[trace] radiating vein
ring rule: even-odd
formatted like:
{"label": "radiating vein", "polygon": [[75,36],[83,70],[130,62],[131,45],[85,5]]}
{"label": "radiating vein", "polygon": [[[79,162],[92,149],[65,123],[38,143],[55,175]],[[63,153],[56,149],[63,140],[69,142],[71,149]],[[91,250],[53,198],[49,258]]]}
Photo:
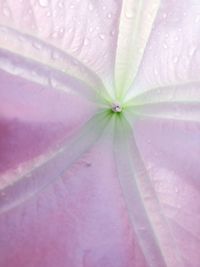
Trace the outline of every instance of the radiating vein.
{"label": "radiating vein", "polygon": [[175,86],[156,88],[142,93],[136,96],[130,100],[126,103],[127,111],[131,113],[133,117],[145,117],[150,118],[170,120],[175,121],[200,122],[200,82],[191,82],[191,83]]}
{"label": "radiating vein", "polygon": [[106,94],[106,91],[102,81],[95,73],[79,61],[70,55],[49,44],[47,44],[31,35],[23,34],[11,28],[0,25],[0,68],[14,74],[43,85],[47,85],[67,92],[69,90],[63,77],[70,77],[76,79],[78,83],[83,85],[76,88],[75,92],[81,93],[84,96],[91,98],[95,98],[96,94]]}
{"label": "radiating vein", "polygon": [[[116,162],[119,180],[122,188],[123,196],[124,196],[131,222],[135,230],[139,243],[149,265],[150,266],[158,267],[171,266],[183,267],[182,263],[179,257],[179,253],[174,243],[167,223],[160,209],[159,203],[158,203],[153,189],[138,151],[132,135],[130,127],[124,117],[122,120],[116,120],[116,125],[115,152]],[[130,149],[134,149],[132,154]]]}
{"label": "radiating vein", "polygon": [[67,169],[85,153],[91,148],[100,137],[104,130],[110,119],[109,115],[105,112],[102,112],[92,117],[78,133],[71,140],[67,140],[65,144],[60,148],[43,156],[32,161],[27,168],[23,170],[17,175],[14,173],[5,173],[1,178],[2,181],[0,191],[0,214],[7,211],[24,202],[28,199],[34,196],[39,192],[43,190],[54,181],[59,178],[63,176]]}
{"label": "radiating vein", "polygon": [[158,10],[160,1],[158,0],[123,0],[119,26],[119,32],[117,46],[115,65],[115,82],[116,92],[117,98],[120,98],[129,88],[133,82],[137,73],[146,45],[148,41],[152,26]]}
{"label": "radiating vein", "polygon": [[177,122],[198,123],[200,122],[200,105],[192,104],[190,105],[182,103],[174,103],[173,105],[170,103],[164,103],[160,104],[156,104],[140,106],[139,107],[137,106],[128,110],[130,111],[129,118],[131,117],[130,114],[132,114],[132,117],[139,119],[147,118],[152,119],[156,119],[165,121],[166,120]]}
{"label": "radiating vein", "polygon": [[152,104],[169,102],[180,103],[200,103],[200,81],[194,81],[186,83],[177,85],[176,85],[153,88],[135,96],[127,102],[127,106],[137,105]]}

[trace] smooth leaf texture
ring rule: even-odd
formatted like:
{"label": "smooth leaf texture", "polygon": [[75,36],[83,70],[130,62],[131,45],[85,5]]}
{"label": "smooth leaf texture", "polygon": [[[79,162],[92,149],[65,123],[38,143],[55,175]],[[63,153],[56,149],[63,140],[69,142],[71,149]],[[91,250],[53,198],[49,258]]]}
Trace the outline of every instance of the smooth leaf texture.
{"label": "smooth leaf texture", "polygon": [[200,88],[199,74],[200,68],[199,46],[200,38],[200,3],[196,0],[183,1],[167,0],[132,0],[74,1],[48,0],[29,1],[0,0],[0,205],[0,266],[5,267],[138,267],[200,267],[200,197],[199,193],[200,161]]}

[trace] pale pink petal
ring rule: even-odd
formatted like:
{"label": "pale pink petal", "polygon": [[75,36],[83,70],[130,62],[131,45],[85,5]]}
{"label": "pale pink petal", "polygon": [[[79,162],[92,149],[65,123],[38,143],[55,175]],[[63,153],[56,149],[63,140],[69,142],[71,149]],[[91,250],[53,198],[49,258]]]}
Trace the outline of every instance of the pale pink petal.
{"label": "pale pink petal", "polygon": [[136,81],[132,88],[133,90],[130,94],[134,95],[149,89],[165,86],[169,86],[178,84],[182,84],[185,82],[199,81],[200,63],[200,26],[200,6],[197,0],[185,0],[181,1],[169,0],[163,0],[161,4],[147,47]]}
{"label": "pale pink petal", "polygon": [[[68,149],[71,139],[75,139],[76,134],[91,117],[95,112],[96,108],[93,104],[78,96],[73,94],[66,94],[51,90],[19,78],[1,72],[1,81],[3,86],[0,92],[1,98],[1,138],[0,142],[1,152],[1,162],[0,167],[1,171],[0,186],[2,195],[7,194],[8,198],[1,202],[1,211],[6,210],[14,206],[40,190],[51,181],[50,174],[46,181],[47,172],[52,172],[52,176],[58,177],[51,169],[52,168],[59,173],[63,170],[54,168],[56,163],[50,165],[49,170],[44,162],[63,147],[63,142]],[[37,168],[42,164],[44,166],[39,175]],[[88,142],[84,142],[87,148]],[[65,156],[62,160],[65,161]]]}
{"label": "pale pink petal", "polygon": [[[198,85],[199,75],[199,15],[200,7],[196,0],[178,2],[174,0],[166,0],[162,1],[151,37],[146,47],[152,24],[159,4],[157,0],[148,2],[147,9],[143,8],[144,1],[135,2],[131,0],[118,1],[60,1],[48,0],[28,1],[0,0],[0,68],[21,78],[14,77],[3,72],[0,77],[4,84],[0,91],[2,132],[0,145],[3,149],[2,163],[7,161],[8,165],[1,168],[0,196],[0,238],[3,245],[0,251],[0,265],[8,267],[53,267],[57,266],[81,267],[134,267],[198,267],[200,260],[198,250],[200,245],[199,188],[199,154],[200,150],[199,127]],[[116,88],[126,91],[135,78],[139,66],[139,73],[131,89],[131,95],[140,95],[129,101],[131,106],[124,111],[132,127],[131,130],[123,114],[113,114],[111,110],[101,112],[99,96],[109,97],[105,92],[105,84],[109,93],[113,92],[114,86],[112,79],[115,73]],[[131,26],[132,22],[145,31],[136,31],[131,39]],[[138,12],[135,20],[132,10],[125,10],[134,4],[142,13]],[[141,58],[146,46],[145,54],[141,66]],[[125,21],[129,21],[128,32],[125,26]],[[99,102],[94,107],[93,101]],[[117,41],[117,30],[120,36]],[[126,51],[123,42],[128,46]],[[27,156],[26,149],[31,153]],[[136,50],[141,46],[141,51]]]}
{"label": "pale pink petal", "polygon": [[1,248],[0,253],[0,265],[8,267],[31,267],[35,266],[40,267],[67,267],[65,266],[76,267],[82,266],[89,267],[133,267],[137,261],[137,267],[147,267],[145,261],[136,241],[132,227],[130,227],[124,202],[118,182],[116,178],[116,170],[113,155],[112,138],[106,136],[90,151],[83,157],[75,163],[73,167],[67,172],[63,178],[50,186],[43,192],[17,208],[1,216],[0,221]]}
{"label": "pale pink petal", "polygon": [[[155,193],[160,204],[160,208],[171,232],[171,236],[175,244],[174,252],[176,251],[184,267],[195,267],[199,265],[200,259],[198,251],[200,244],[200,219],[199,215],[200,207],[199,205],[200,201],[199,191],[200,185],[199,177],[200,177],[199,159],[200,147],[200,128],[199,124],[192,122],[188,123],[171,120],[164,120],[156,118],[152,119],[143,117],[133,124],[136,141],[145,169],[149,176],[149,180],[153,183]],[[176,265],[168,265],[171,266],[180,266]],[[159,238],[163,236],[159,234]]]}
{"label": "pale pink petal", "polygon": [[137,96],[132,98],[128,103],[128,110],[130,114],[128,116],[131,120],[134,116],[150,118],[161,118],[179,121],[193,121],[200,122],[200,82],[193,82],[191,83],[187,83],[177,86],[163,87],[145,91]]}
{"label": "pale pink petal", "polygon": [[[1,47],[12,52],[16,52],[16,43],[19,42],[17,34],[28,34],[27,49],[23,43],[24,49],[18,51],[21,55],[28,50],[31,58],[37,49],[41,57],[34,56],[35,60],[41,60],[44,56],[45,52],[41,44],[33,40],[35,38],[58,48],[62,51],[74,57],[104,78],[104,81],[111,81],[114,59],[116,43],[118,18],[121,6],[121,1],[107,0],[99,1],[74,1],[52,0],[22,1],[8,0],[8,1],[0,0],[0,20],[1,30],[0,39]],[[6,39],[7,31],[4,35],[2,32],[4,30],[11,29],[16,30],[16,37],[12,36],[12,42]],[[46,57],[46,61],[50,61],[50,57]]]}
{"label": "pale pink petal", "polygon": [[127,209],[130,221],[135,229],[137,240],[145,256],[148,266],[163,267],[168,266],[172,267],[185,266],[179,252],[179,248],[176,243],[171,232],[171,230],[168,224],[168,219],[166,218],[158,199],[157,195],[151,182],[149,174],[145,164],[142,159],[131,128],[126,119],[122,120],[118,118],[116,120],[116,127],[115,131],[116,133],[115,152],[118,173],[118,177],[120,182]]}
{"label": "pale pink petal", "polygon": [[[78,60],[70,55],[41,40],[39,40],[29,35],[26,35],[4,26],[0,28],[0,35],[2,39],[1,43],[2,49],[0,51],[0,68],[12,74],[19,76],[37,83],[41,85],[69,93],[79,94],[96,102],[96,96],[99,94],[105,94],[105,88],[101,80],[93,71],[89,69]],[[11,49],[8,49],[11,44]]]}
{"label": "pale pink petal", "polygon": [[136,75],[148,41],[152,28],[153,23],[159,8],[160,1],[158,0],[141,1],[129,0],[124,0],[122,4],[122,8],[120,16],[119,25],[119,31],[117,41],[117,46],[115,62],[115,76],[116,98],[122,98],[132,84],[134,80]]}
{"label": "pale pink petal", "polygon": [[[163,2],[141,66],[139,74],[130,94],[136,96],[128,103],[127,116],[132,125],[140,155],[145,167],[143,172],[148,174],[146,182],[151,181],[154,187],[155,195],[160,206],[160,211],[163,215],[168,226],[163,227],[164,231],[169,230],[168,236],[174,244],[168,247],[172,248],[179,261],[168,263],[169,266],[186,266],[195,267],[199,265],[200,259],[197,251],[200,245],[199,195],[199,155],[200,149],[199,128],[200,107],[199,102],[200,96],[198,66],[198,48],[200,37],[196,19],[199,9],[199,5],[195,5],[196,1],[192,1],[190,6],[186,0],[182,3],[171,1]],[[153,222],[153,226],[158,236],[158,240],[164,237],[156,226],[157,221],[152,220],[151,209],[147,208],[147,213],[150,212],[148,219]],[[170,250],[165,251],[165,247],[160,242],[160,248],[163,252],[163,258]],[[147,198],[146,203],[151,202],[152,198]],[[143,177],[143,173],[139,173],[139,177]],[[142,185],[143,192],[146,185]],[[150,185],[146,188],[150,191]],[[156,216],[160,215],[157,210]],[[168,260],[173,259],[171,255]]]}

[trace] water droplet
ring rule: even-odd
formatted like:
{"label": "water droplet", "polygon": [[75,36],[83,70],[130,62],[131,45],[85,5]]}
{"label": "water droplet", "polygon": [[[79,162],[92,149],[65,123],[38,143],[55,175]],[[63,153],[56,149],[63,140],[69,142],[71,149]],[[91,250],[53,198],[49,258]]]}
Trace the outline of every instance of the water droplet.
{"label": "water droplet", "polygon": [[138,47],[137,51],[138,49],[138,54],[143,54],[143,48],[139,47]]}
{"label": "water droplet", "polygon": [[106,10],[106,6],[105,5],[101,7],[103,8],[101,9]]}
{"label": "water droplet", "polygon": [[168,47],[166,43],[163,43],[163,48],[165,49],[169,48]]}
{"label": "water droplet", "polygon": [[49,2],[47,1],[49,0],[39,0],[39,2],[40,6],[45,7],[47,7]]}
{"label": "water droplet", "polygon": [[88,8],[91,12],[94,8],[92,4],[90,3],[88,7]]}
{"label": "water droplet", "polygon": [[188,54],[190,56],[192,56],[194,53],[196,49],[196,47],[195,46],[191,46],[189,49]]}
{"label": "water droplet", "polygon": [[176,35],[174,38],[175,41],[177,42],[179,39],[180,38]]}
{"label": "water droplet", "polygon": [[125,12],[125,14],[126,18],[130,19],[134,17],[136,12],[135,8],[128,8]]}
{"label": "water droplet", "polygon": [[54,19],[57,15],[57,10],[54,10],[53,13],[53,14]]}
{"label": "water droplet", "polygon": [[83,42],[84,46],[87,46],[89,43],[89,39],[87,38],[85,38],[84,43]]}
{"label": "water droplet", "polygon": [[108,13],[107,16],[109,19],[113,16],[112,15],[111,13]]}
{"label": "water droplet", "polygon": [[60,33],[64,33],[64,27],[61,27],[59,30]]}
{"label": "water droplet", "polygon": [[39,51],[41,48],[41,44],[37,42],[33,42],[32,44],[34,48],[38,49]]}
{"label": "water droplet", "polygon": [[58,36],[58,32],[56,31],[51,34],[52,38],[57,38]]}
{"label": "water droplet", "polygon": [[154,70],[154,73],[157,77],[158,73],[158,69],[156,67]]}
{"label": "water droplet", "polygon": [[73,31],[73,27],[71,27],[68,29],[68,33],[72,33]]}
{"label": "water droplet", "polygon": [[165,13],[163,13],[162,17],[165,19],[167,16],[167,14]]}
{"label": "water droplet", "polygon": [[52,59],[55,60],[59,59],[60,57],[59,53],[55,51],[52,51],[51,56]]}
{"label": "water droplet", "polygon": [[72,9],[75,7],[72,3],[70,6],[71,10]]}
{"label": "water droplet", "polygon": [[31,29],[36,30],[36,27],[33,23],[31,26]]}
{"label": "water droplet", "polygon": [[111,32],[111,36],[114,36],[115,34],[115,30],[112,30]]}
{"label": "water droplet", "polygon": [[178,57],[176,55],[173,59],[173,62],[176,63],[178,62]]}
{"label": "water droplet", "polygon": [[59,1],[58,6],[58,7],[63,8],[64,5],[62,1]]}
{"label": "water droplet", "polygon": [[195,19],[195,22],[198,23],[200,22],[200,15],[197,15]]}
{"label": "water droplet", "polygon": [[78,61],[75,59],[73,59],[72,62],[73,65],[77,66],[78,65]]}
{"label": "water droplet", "polygon": [[10,10],[6,7],[3,8],[3,13],[6,17],[10,17],[11,13],[10,15]]}
{"label": "water droplet", "polygon": [[102,40],[106,39],[105,38],[105,35],[103,34],[99,34],[99,38]]}
{"label": "water droplet", "polygon": [[37,74],[34,70],[32,71],[31,72],[32,76],[35,76],[33,77],[37,76]]}
{"label": "water droplet", "polygon": [[53,88],[57,88],[58,84],[57,80],[55,78],[51,77],[49,79],[49,85]]}
{"label": "water droplet", "polygon": [[47,17],[50,17],[51,16],[51,12],[49,10],[46,14]]}

